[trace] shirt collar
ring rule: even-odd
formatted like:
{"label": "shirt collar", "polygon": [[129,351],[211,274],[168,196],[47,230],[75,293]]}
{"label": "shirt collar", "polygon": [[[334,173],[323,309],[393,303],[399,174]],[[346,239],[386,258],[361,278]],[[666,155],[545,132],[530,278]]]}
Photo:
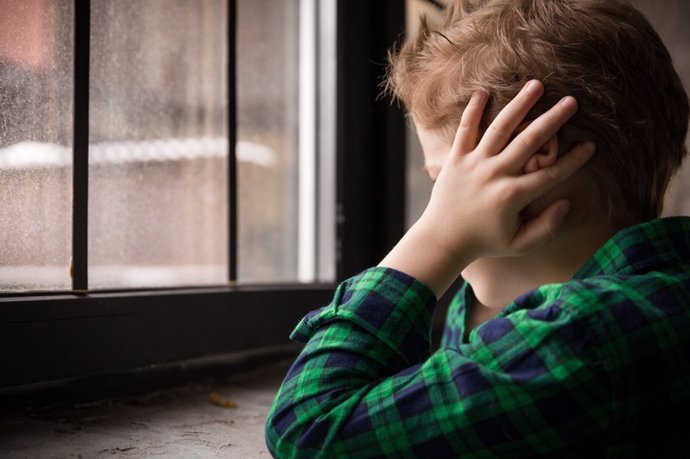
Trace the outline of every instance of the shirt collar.
{"label": "shirt collar", "polygon": [[648,272],[655,267],[670,261],[679,261],[688,262],[690,258],[690,217],[668,217],[654,220],[626,228],[618,232],[609,240],[578,270],[572,279],[582,279],[595,276],[619,274],[630,275]]}

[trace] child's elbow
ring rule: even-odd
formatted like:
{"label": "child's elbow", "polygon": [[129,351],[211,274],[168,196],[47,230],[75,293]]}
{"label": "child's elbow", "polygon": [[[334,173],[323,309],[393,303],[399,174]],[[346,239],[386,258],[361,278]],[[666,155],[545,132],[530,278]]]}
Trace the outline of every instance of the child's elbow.
{"label": "child's elbow", "polygon": [[280,457],[281,458],[285,456],[281,453],[282,446],[281,435],[277,434],[276,429],[274,423],[274,413],[270,413],[266,421],[264,434],[265,438],[266,445],[268,449],[272,456],[276,458]]}
{"label": "child's elbow", "polygon": [[330,416],[321,414],[297,419],[293,404],[288,406],[274,409],[269,413],[265,427],[265,438],[268,449],[273,456],[280,459],[289,458],[301,458],[332,457],[331,442],[333,435],[334,423]]}
{"label": "child's elbow", "polygon": [[296,425],[297,421],[292,410],[286,409],[274,408],[268,415],[265,426],[265,439],[267,447],[273,457],[282,459],[298,457],[298,452],[296,446],[295,436],[297,433]]}

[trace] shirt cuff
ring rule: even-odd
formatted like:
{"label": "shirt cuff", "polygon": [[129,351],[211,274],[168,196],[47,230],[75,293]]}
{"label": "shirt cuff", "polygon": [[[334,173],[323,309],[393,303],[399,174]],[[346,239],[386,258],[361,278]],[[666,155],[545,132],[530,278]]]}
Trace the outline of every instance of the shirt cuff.
{"label": "shirt cuff", "polygon": [[319,328],[334,325],[343,320],[355,323],[368,333],[389,346],[410,364],[417,363],[429,357],[431,346],[431,320],[436,304],[435,295],[425,284],[402,272],[390,268],[376,267],[364,271],[340,284],[336,290],[333,300],[329,305],[310,312],[300,322],[290,336],[291,340],[305,344]]}

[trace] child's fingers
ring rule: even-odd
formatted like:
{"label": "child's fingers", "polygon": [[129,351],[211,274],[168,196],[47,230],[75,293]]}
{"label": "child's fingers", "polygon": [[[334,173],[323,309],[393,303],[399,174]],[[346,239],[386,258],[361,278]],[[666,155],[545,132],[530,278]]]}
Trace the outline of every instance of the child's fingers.
{"label": "child's fingers", "polygon": [[488,95],[482,91],[477,91],[472,96],[462,115],[461,120],[454,139],[452,150],[455,154],[465,154],[473,151],[476,147],[479,134],[479,127],[488,99]]}
{"label": "child's fingers", "polygon": [[524,223],[517,232],[511,244],[511,248],[518,254],[523,253],[528,253],[556,236],[571,206],[569,202],[565,200],[560,200],[551,204],[536,217]]}
{"label": "child's fingers", "polygon": [[587,163],[594,153],[596,149],[595,145],[590,142],[586,142],[577,145],[566,154],[560,157],[553,165],[528,174],[523,175],[515,179],[514,186],[519,190],[519,197],[517,205],[523,207],[565,181]]}
{"label": "child's fingers", "polygon": [[576,113],[578,108],[577,102],[572,96],[565,97],[550,109],[532,122],[521,132],[517,135],[498,158],[503,164],[506,170],[515,171],[522,170],[525,164],[534,154],[540,147],[555,137],[559,129]]}
{"label": "child's fingers", "polygon": [[542,83],[537,80],[532,80],[525,85],[518,95],[509,102],[500,112],[493,121],[484,134],[477,149],[482,151],[485,156],[493,156],[501,152],[508,142],[513,133],[542,94],[544,89]]}

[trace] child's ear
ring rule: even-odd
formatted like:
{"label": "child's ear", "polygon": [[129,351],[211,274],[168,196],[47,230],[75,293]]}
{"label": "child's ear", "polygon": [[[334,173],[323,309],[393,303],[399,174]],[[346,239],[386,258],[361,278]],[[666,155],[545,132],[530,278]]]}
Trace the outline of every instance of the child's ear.
{"label": "child's ear", "polygon": [[523,173],[531,173],[550,166],[554,164],[558,156],[558,144],[557,137],[554,136],[545,144],[541,146],[537,152],[528,159],[523,168]]}

